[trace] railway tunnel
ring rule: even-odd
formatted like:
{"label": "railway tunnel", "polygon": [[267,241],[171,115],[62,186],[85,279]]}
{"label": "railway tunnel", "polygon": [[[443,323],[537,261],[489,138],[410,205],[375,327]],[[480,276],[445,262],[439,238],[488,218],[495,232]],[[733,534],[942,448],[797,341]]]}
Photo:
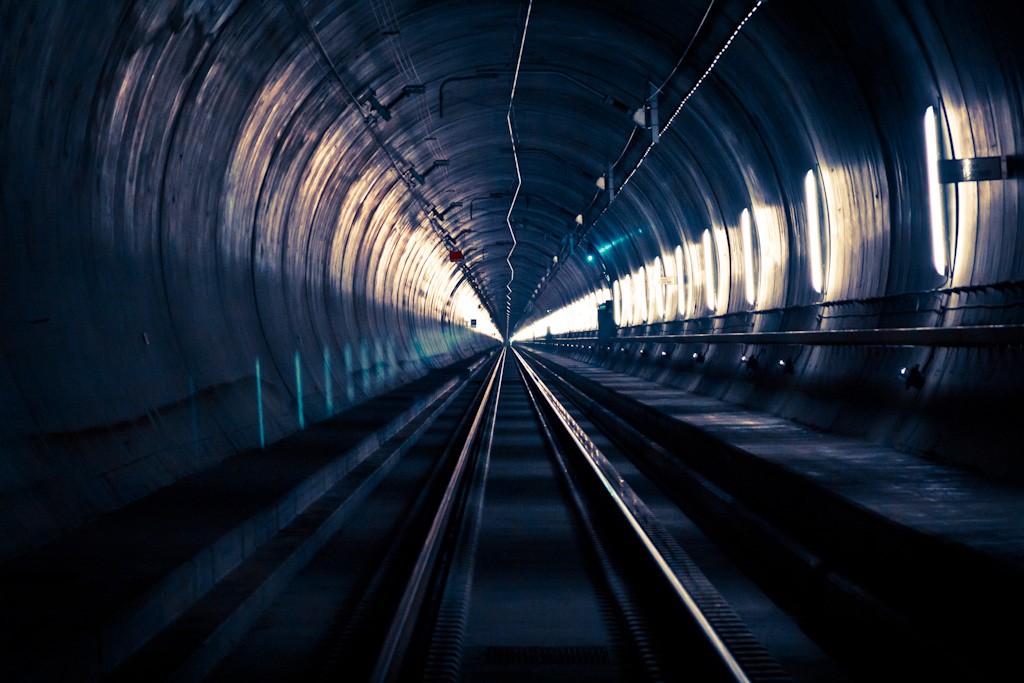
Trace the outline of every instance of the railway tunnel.
{"label": "railway tunnel", "polygon": [[1024,606],[1024,479],[1019,420],[1024,374],[1024,264],[1021,173],[1024,141],[1023,11],[1019,2],[715,0],[648,1],[188,0],[46,2],[0,4],[0,440],[0,587],[4,616],[0,672],[5,680],[404,679],[988,680],[1011,668],[1018,629],[1001,625]]}

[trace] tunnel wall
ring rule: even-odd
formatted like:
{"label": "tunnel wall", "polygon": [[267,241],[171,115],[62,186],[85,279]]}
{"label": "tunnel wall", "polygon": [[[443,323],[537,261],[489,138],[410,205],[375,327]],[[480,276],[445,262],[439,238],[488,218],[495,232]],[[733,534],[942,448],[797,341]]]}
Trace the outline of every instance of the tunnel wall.
{"label": "tunnel wall", "polygon": [[340,96],[324,65],[281,3],[42,3],[5,3],[2,10],[0,106],[0,278],[3,363],[0,368],[0,558],[21,551],[245,449],[278,439],[300,427],[495,343],[466,324],[468,316],[487,318],[465,281],[367,135],[360,114]]}
{"label": "tunnel wall", "polygon": [[[808,346],[793,344],[613,343],[609,356],[599,356],[589,339],[594,332],[562,334],[536,347],[689,391],[718,398],[728,403],[783,417],[821,431],[864,439],[866,447],[874,444],[950,464],[1004,483],[1024,484],[1024,461],[1021,457],[1018,414],[1022,398],[1024,354],[1019,346],[997,345],[979,348]],[[927,326],[940,308],[947,307],[969,315],[968,324],[1020,323],[1017,312],[1024,301],[1024,286],[1016,285],[841,302],[750,314],[742,313],[617,330],[619,337],[723,331],[740,332],[756,325],[763,331],[807,330],[823,319],[848,329]],[[901,370],[916,367],[922,372],[923,384],[915,387]],[[743,357],[757,359],[751,366],[742,361]]]}
{"label": "tunnel wall", "polygon": [[[299,410],[312,420],[491,343],[464,323],[504,308],[508,234],[502,221],[515,172],[505,152],[509,84],[523,7],[518,3],[483,3],[471,17],[454,1],[403,5],[401,42],[423,73],[408,73],[371,6],[327,1],[256,3],[219,0],[76,3],[52,1],[0,5],[0,351],[2,556],[43,540],[258,442],[257,385],[264,397],[266,441],[299,428]],[[685,301],[669,315],[624,323],[622,333],[1021,323],[1019,283],[1024,277],[1021,217],[1022,59],[1017,32],[1024,10],[1019,2],[763,2],[735,40],[729,36],[756,3],[724,0],[680,63],[704,2],[667,14],[663,3],[601,4],[569,2],[539,6],[516,108],[525,169],[516,306],[528,298],[534,318],[622,280],[685,246]],[[674,354],[664,367],[636,358],[622,364],[672,382],[828,429],[855,434],[999,475],[1020,470],[1007,409],[1021,399],[1019,349],[944,350],[792,349],[796,373],[780,377],[739,368],[736,349],[718,347],[698,369]],[[922,117],[929,105],[939,113],[943,157],[1007,156],[1018,171],[1010,178],[945,186],[948,272],[932,267]],[[703,83],[654,147],[646,150],[645,133],[594,93],[632,104],[664,77],[662,123],[695,83]],[[811,169],[821,196],[823,291],[812,287],[804,179]],[[453,206],[455,220],[478,278],[450,262],[429,206]],[[393,102],[415,77],[428,84],[428,97],[404,99],[388,128],[352,92],[372,83],[382,101]],[[646,161],[609,207],[572,205],[604,197],[592,182],[618,156],[617,185],[640,156]],[[752,214],[759,251],[756,302],[746,301],[742,209]],[[713,235],[719,302],[705,304],[703,231]],[[924,387],[908,391],[897,378],[905,362],[927,369]],[[422,184],[411,179],[445,156],[439,139],[448,140],[451,163]],[[438,83],[455,80],[443,122]]]}
{"label": "tunnel wall", "polygon": [[[1022,10],[1016,3],[890,2],[807,4],[765,2],[630,182],[588,234],[573,267],[561,272],[572,283],[539,298],[537,309],[547,311],[650,268],[656,256],[669,263],[677,244],[687,250],[686,271],[666,288],[669,316],[625,316],[619,335],[1008,324],[1024,323],[1020,160],[1024,147],[1023,56],[1009,26],[1021,26]],[[1024,480],[1015,413],[1024,396],[1024,368],[1019,347],[947,348],[885,348],[637,344],[617,346],[608,365],[785,417],[826,431],[866,437],[871,441],[955,464],[1000,479]],[[1008,157],[1009,178],[944,185],[948,269],[939,274],[932,264],[923,114],[930,105],[940,114],[941,158]],[[823,291],[811,286],[804,178],[813,169],[821,203]],[[740,214],[746,208],[752,213],[760,256],[756,302],[747,302]],[[714,234],[714,264],[723,273],[716,308],[705,303],[703,231]],[[924,372],[924,386],[908,387],[900,370],[916,366]],[[560,351],[592,359],[591,349],[559,347]],[[760,358],[759,369],[750,371],[740,360],[743,355]],[[679,290],[684,291],[683,313],[674,310]],[[692,353],[706,354],[704,363],[694,363]],[[777,363],[790,359],[791,374]],[[695,82],[700,70],[680,80]],[[578,329],[595,329],[594,318]]]}

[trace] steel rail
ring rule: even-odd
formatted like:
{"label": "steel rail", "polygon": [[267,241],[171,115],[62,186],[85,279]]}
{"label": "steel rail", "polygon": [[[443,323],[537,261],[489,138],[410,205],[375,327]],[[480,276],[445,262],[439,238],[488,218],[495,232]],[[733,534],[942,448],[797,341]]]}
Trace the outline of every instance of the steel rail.
{"label": "steel rail", "polygon": [[585,455],[585,460],[624,518],[648,552],[652,560],[685,607],[717,655],[736,681],[743,683],[750,683],[750,679],[677,576],[650,536],[646,532],[620,494],[623,483],[611,483],[598,461],[606,460],[597,447],[557,398],[553,394],[519,352],[513,349],[520,364],[581,453]]}
{"label": "steel rail", "polygon": [[[654,343],[677,344],[751,344],[829,346],[897,346],[920,347],[978,347],[1008,345],[1024,345],[1024,325],[979,325],[971,326],[922,328],[889,328],[760,332],[736,332],[627,336],[613,337],[605,342],[611,344],[633,344]],[[520,342],[526,344],[600,343],[597,336],[577,337],[561,337],[550,340],[538,339]]]}
{"label": "steel rail", "polygon": [[[445,491],[391,624],[377,660],[371,680],[376,681],[393,681],[399,679],[401,664],[409,645],[408,634],[412,631],[449,522],[452,516],[459,491],[470,461],[473,449],[488,406],[493,405],[496,411],[501,376],[506,358],[506,347],[503,347],[487,381],[480,401]],[[491,398],[496,378],[499,378],[498,385]]]}
{"label": "steel rail", "polygon": [[521,362],[518,369],[530,404],[538,421],[542,433],[550,449],[555,466],[566,489],[566,493],[578,517],[581,531],[588,539],[597,564],[601,569],[606,587],[622,618],[628,624],[633,646],[644,666],[647,680],[659,680],[663,678],[653,652],[642,646],[636,635],[639,630],[636,617],[627,607],[630,599],[622,577],[615,571],[609,554],[596,529],[595,521],[585,502],[583,493],[577,485],[565,452],[555,431],[557,429],[541,404],[542,399],[538,397],[536,388],[532,386]]}

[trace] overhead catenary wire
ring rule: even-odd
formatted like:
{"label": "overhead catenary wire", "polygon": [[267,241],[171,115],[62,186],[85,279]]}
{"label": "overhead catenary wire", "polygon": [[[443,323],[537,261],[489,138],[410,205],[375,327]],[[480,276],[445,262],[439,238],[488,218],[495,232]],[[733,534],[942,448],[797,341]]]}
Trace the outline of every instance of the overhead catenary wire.
{"label": "overhead catenary wire", "polygon": [[[724,54],[732,44],[747,23],[763,4],[765,0],[757,0],[753,6],[735,28],[702,74],[692,85],[659,132],[663,134],[669,130],[685,106],[710,75]],[[581,245],[586,235],[604,216],[620,193],[624,190],[655,147],[654,140],[647,145],[645,150],[618,187],[613,187],[610,200],[589,223],[575,233],[575,247]],[[690,42],[672,70],[662,83],[648,98],[656,97],[674,76],[686,58],[713,9],[714,0],[708,7]],[[618,165],[625,156],[636,134],[635,127],[622,151],[612,168]],[[531,300],[536,299],[544,289],[540,287],[531,295]],[[607,182],[614,183],[610,177]],[[546,282],[552,281],[550,276]]]}
{"label": "overhead catenary wire", "polygon": [[506,258],[510,273],[509,279],[506,285],[506,320],[504,337],[508,341],[511,312],[512,286],[515,277],[515,273],[511,258],[517,245],[517,241],[511,217],[522,186],[522,178],[518,155],[513,119],[514,102],[532,8],[532,0],[529,0],[523,26],[522,35],[515,69],[506,118],[512,149],[517,179],[517,184],[506,217],[506,223],[512,239],[512,245]]}
{"label": "overhead catenary wire", "polygon": [[649,101],[660,94],[669,82],[675,75],[686,59],[689,55],[692,48],[704,27],[714,7],[716,0],[711,0],[708,5],[698,25],[686,47],[671,71],[658,87],[651,92],[647,99]]}
{"label": "overhead catenary wire", "polygon": [[[752,8],[734,29],[732,33],[725,43],[719,50],[704,72],[692,86],[677,106],[673,113],[665,123],[661,131],[663,133],[669,130],[684,107],[712,72],[719,61],[741,31],[746,23],[750,20],[763,3],[763,0],[758,0]],[[617,189],[615,195],[624,189],[642,165],[654,147],[653,141],[648,146],[642,155]],[[606,207],[594,222],[596,223],[608,208]]]}

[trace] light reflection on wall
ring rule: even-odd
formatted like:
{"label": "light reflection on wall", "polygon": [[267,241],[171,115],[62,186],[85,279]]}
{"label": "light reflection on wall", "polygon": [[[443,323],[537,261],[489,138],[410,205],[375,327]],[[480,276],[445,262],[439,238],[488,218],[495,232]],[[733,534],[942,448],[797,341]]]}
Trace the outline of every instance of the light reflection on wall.
{"label": "light reflection on wall", "polygon": [[758,307],[762,309],[785,305],[786,288],[785,275],[786,271],[787,233],[778,207],[762,205],[754,205],[752,213],[752,219],[757,238],[759,259],[757,294]]}
{"label": "light reflection on wall", "polygon": [[[655,255],[644,265],[615,279],[606,291],[612,303],[615,324],[621,328],[727,313],[733,278],[743,276],[742,294],[747,303],[760,310],[786,305],[787,227],[781,206],[757,204],[740,214],[739,229],[742,246],[734,256],[744,262],[743,271],[734,273],[731,267],[733,260],[726,227],[712,227],[703,231],[696,242],[685,240],[670,251]],[[551,313],[516,335],[517,339],[543,337],[549,326],[553,334],[596,328],[596,319],[583,326],[563,322],[573,318],[574,303]],[[593,310],[600,301],[599,296],[589,307]],[[751,272],[750,283],[746,282],[747,274]]]}
{"label": "light reflection on wall", "polygon": [[816,172],[812,169],[805,174],[804,183],[804,194],[805,200],[807,241],[806,246],[810,281],[812,289],[820,295],[823,291],[824,281],[823,276],[819,198],[818,182]]}
{"label": "light reflection on wall", "polygon": [[674,249],[663,253],[660,258],[661,264],[661,293],[664,305],[663,320],[668,321],[674,320],[678,315],[678,298],[679,292],[678,285],[679,279],[676,267]]}
{"label": "light reflection on wall", "polygon": [[634,322],[633,292],[632,279],[630,275],[626,275],[619,280],[621,291],[621,317],[620,326],[632,326]]}
{"label": "light reflection on wall", "polygon": [[622,299],[619,279],[616,279],[613,284],[612,293],[613,291],[613,317],[616,325],[622,325]]}
{"label": "light reflection on wall", "polygon": [[677,245],[674,251],[675,278],[676,302],[676,310],[679,316],[686,316],[687,312],[687,307],[690,296],[684,284],[684,278],[686,274],[684,271],[684,251],[682,245]]}
{"label": "light reflection on wall", "polygon": [[757,284],[755,268],[756,259],[754,249],[754,242],[750,211],[745,207],[741,213],[740,220],[744,269],[744,291],[747,303],[753,306],[758,299],[756,290]]}
{"label": "light reflection on wall", "polygon": [[[950,219],[947,229],[951,286],[963,286],[974,284],[974,272],[977,247],[982,244],[999,244],[1000,240],[987,232],[992,229],[992,221],[980,221],[980,214],[988,209],[981,200],[982,183],[956,183],[946,186],[945,198]],[[943,101],[941,129],[945,130],[946,157],[951,158],[966,158],[993,154],[990,148],[979,149],[975,138],[983,131],[972,131],[966,121],[978,126],[977,118],[972,122],[966,107],[960,103]],[[979,230],[985,230],[986,234],[979,236]],[[950,211],[951,206],[956,208]]]}
{"label": "light reflection on wall", "polygon": [[715,312],[719,313],[724,312],[729,308],[732,274],[732,263],[727,232],[724,227],[715,227],[712,233],[714,242],[717,252],[717,263],[718,285],[716,293],[716,303]]}
{"label": "light reflection on wall", "polygon": [[642,265],[635,273],[632,279],[634,287],[634,324],[645,323],[648,321],[650,310],[647,283],[646,269]]}
{"label": "light reflection on wall", "polygon": [[686,311],[684,317],[690,317],[697,314],[700,304],[699,298],[702,279],[702,269],[700,254],[701,247],[699,243],[686,242],[683,246],[684,264],[684,279],[686,287]]}
{"label": "light reflection on wall", "polygon": [[545,337],[549,332],[553,335],[558,335],[575,332],[595,331],[597,327],[597,307],[612,297],[613,293],[606,287],[601,287],[575,300],[570,304],[551,313],[516,332],[512,337],[513,341],[537,339]]}
{"label": "light reflection on wall", "polygon": [[476,294],[464,280],[453,297],[456,314],[455,322],[467,328],[474,329],[478,332],[500,341],[501,336],[499,331],[482,306]]}
{"label": "light reflection on wall", "polygon": [[713,311],[717,308],[715,270],[715,251],[712,242],[711,230],[705,229],[702,235],[702,243],[705,296],[706,305],[709,310]]}

